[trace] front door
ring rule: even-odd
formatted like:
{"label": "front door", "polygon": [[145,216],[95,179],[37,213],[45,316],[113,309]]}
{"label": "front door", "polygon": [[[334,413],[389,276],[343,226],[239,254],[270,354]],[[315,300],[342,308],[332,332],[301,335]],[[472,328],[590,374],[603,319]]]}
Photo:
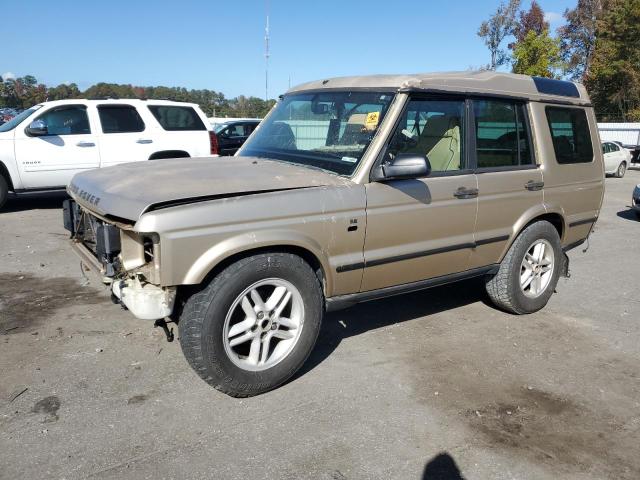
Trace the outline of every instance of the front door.
{"label": "front door", "polygon": [[528,211],[539,210],[543,204],[543,173],[533,159],[527,109],[523,103],[505,100],[491,99],[479,99],[473,101],[473,114],[475,154],[473,159],[476,170],[478,185],[478,212],[476,228],[476,248],[472,251],[470,267],[475,268],[498,263],[513,237],[515,228]]}
{"label": "front door", "polygon": [[465,101],[461,99],[412,98],[408,103],[401,120],[387,147],[386,158],[402,153],[426,154],[432,169],[431,174],[422,178],[375,182],[366,185],[367,199],[367,223],[364,258],[365,264],[361,291],[365,291],[413,282],[467,270],[473,244],[477,205],[477,189],[476,176],[468,169],[465,140]]}
{"label": "front door", "polygon": [[66,186],[76,173],[86,170],[99,167],[100,159],[96,136],[92,131],[87,112],[86,106],[78,104],[53,107],[41,113],[33,119],[43,121],[47,128],[47,134],[42,136],[29,136],[23,128],[17,129],[15,136],[15,153],[23,184],[25,188],[50,188]]}

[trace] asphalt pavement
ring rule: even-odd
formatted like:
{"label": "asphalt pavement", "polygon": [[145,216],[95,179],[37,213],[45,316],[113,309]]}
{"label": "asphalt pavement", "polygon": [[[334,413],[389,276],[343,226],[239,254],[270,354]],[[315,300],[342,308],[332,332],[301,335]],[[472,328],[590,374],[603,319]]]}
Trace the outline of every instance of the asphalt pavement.
{"label": "asphalt pavement", "polygon": [[85,279],[62,226],[61,196],[12,201],[0,215],[0,478],[119,479],[450,479],[640,479],[640,223],[628,209],[633,186],[640,181],[640,171],[631,170],[624,179],[607,178],[604,208],[585,254],[582,248],[571,251],[571,279],[562,279],[547,308],[533,315],[513,317],[490,306],[478,279],[370,303],[328,315],[314,353],[301,372],[283,387],[258,397],[236,400],[211,389],[188,367],[177,342],[167,343],[162,331],[111,304],[107,290],[91,276]]}

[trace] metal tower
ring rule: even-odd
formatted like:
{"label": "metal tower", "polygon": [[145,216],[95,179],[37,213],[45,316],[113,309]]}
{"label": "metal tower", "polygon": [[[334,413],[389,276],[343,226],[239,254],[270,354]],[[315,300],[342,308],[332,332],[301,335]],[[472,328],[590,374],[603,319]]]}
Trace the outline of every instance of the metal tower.
{"label": "metal tower", "polygon": [[269,65],[270,49],[269,42],[269,22],[268,1],[267,3],[267,14],[266,18],[265,39],[265,101],[268,101],[269,97],[268,98],[269,75]]}

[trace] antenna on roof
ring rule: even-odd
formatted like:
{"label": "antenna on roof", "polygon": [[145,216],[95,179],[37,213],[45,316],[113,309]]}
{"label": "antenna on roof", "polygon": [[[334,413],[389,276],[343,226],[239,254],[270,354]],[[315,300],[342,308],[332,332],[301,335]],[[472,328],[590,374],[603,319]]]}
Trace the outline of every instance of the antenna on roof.
{"label": "antenna on roof", "polygon": [[270,55],[269,44],[269,4],[268,0],[266,0],[266,16],[265,39],[265,101],[268,101],[269,69],[269,59]]}

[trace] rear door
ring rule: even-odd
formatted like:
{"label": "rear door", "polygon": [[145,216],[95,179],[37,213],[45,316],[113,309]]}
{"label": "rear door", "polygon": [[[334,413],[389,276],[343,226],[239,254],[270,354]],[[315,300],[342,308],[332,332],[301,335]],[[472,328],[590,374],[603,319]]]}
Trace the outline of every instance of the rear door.
{"label": "rear door", "polygon": [[66,186],[74,175],[79,172],[99,167],[100,158],[95,131],[96,125],[91,125],[86,105],[80,104],[69,104],[42,110],[32,121],[41,120],[47,127],[48,132],[45,136],[30,137],[22,126],[15,131],[15,154],[24,188],[54,188]]}
{"label": "rear door", "polygon": [[154,149],[154,137],[149,130],[135,107],[130,104],[98,104],[97,109],[100,125],[99,141],[102,167],[111,166],[124,163],[148,160]]}
{"label": "rear door", "polygon": [[543,173],[534,160],[527,110],[525,103],[510,100],[494,99],[473,99],[472,115],[474,150],[473,158],[478,184],[478,213],[475,237],[476,247],[472,252],[470,262],[471,268],[493,264],[499,262],[521,219],[527,216],[527,211],[543,210]]}
{"label": "rear door", "polygon": [[220,141],[220,155],[233,155],[241,147],[248,137],[248,126],[244,123],[232,123],[221,131],[218,136]]}
{"label": "rear door", "polygon": [[604,166],[606,172],[610,173],[614,171],[617,167],[617,156],[612,147],[613,144],[609,142],[605,142],[602,147],[603,152]]}

